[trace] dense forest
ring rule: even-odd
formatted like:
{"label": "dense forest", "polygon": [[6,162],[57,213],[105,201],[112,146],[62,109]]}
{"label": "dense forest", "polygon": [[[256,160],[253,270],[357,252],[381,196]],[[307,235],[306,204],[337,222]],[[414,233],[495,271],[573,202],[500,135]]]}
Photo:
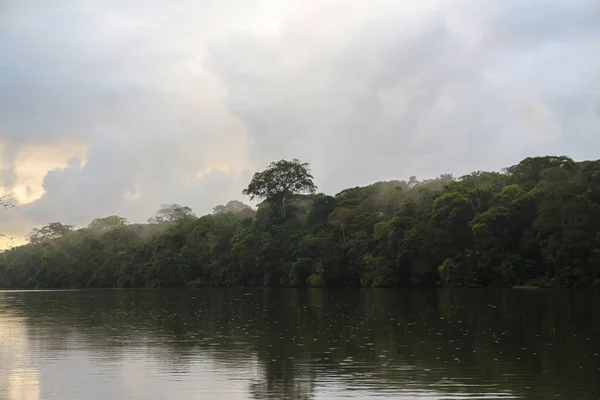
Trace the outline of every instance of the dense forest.
{"label": "dense forest", "polygon": [[196,217],[190,208],[174,204],[164,206],[145,224],[129,224],[125,218],[114,216],[96,219],[82,230],[57,222],[32,230],[28,244],[4,252],[0,261],[0,288],[193,287],[216,286],[300,286],[423,287],[446,286],[477,287],[488,286],[585,287],[600,286],[600,160],[576,162],[566,156],[530,157],[500,172],[476,172],[457,178],[449,174],[430,180],[389,181],[345,190],[334,196],[317,193],[308,165],[297,160],[273,162],[264,171],[256,173],[243,193],[261,202],[256,210],[238,201],[215,207],[213,214]]}

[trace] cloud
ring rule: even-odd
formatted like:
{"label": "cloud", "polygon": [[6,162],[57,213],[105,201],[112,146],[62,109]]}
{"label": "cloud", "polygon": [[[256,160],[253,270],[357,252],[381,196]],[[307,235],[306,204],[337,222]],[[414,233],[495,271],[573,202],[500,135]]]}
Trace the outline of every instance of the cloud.
{"label": "cloud", "polygon": [[[598,84],[600,17],[583,3],[566,5],[557,1],[513,1],[459,2],[423,1],[406,8],[376,1],[368,10],[342,6],[328,14],[331,18],[316,26],[307,18],[294,25],[282,36],[268,41],[254,35],[233,35],[214,44],[212,50],[214,68],[229,85],[229,107],[244,123],[255,146],[252,155],[263,163],[281,153],[310,159],[328,187],[338,190],[345,186],[412,174],[434,175],[444,171],[467,172],[472,169],[497,168],[534,153],[564,152],[581,157],[595,156],[584,147],[599,143],[597,114],[590,111],[590,106],[599,100]],[[333,2],[320,2],[308,7],[307,15],[322,15],[323,4],[338,4]],[[582,139],[579,147],[570,146],[572,135]],[[286,145],[273,140],[273,136],[286,137]],[[566,54],[573,63],[560,62]]]}
{"label": "cloud", "polygon": [[[94,217],[117,213],[134,220],[146,220],[162,202],[181,202],[201,214],[239,194],[253,171],[276,159],[297,157],[311,163],[320,189],[330,192],[379,180],[436,175],[443,172],[466,173],[475,169],[499,169],[532,154],[565,154],[578,158],[595,158],[594,150],[600,143],[600,9],[594,0],[458,0],[286,1],[147,1],[98,1],[77,2],[5,1],[0,18],[0,103],[1,183],[5,190],[44,194],[30,197],[20,211],[33,225],[57,220],[82,225]],[[63,158],[36,164],[41,179],[25,178],[23,153],[43,145]]]}

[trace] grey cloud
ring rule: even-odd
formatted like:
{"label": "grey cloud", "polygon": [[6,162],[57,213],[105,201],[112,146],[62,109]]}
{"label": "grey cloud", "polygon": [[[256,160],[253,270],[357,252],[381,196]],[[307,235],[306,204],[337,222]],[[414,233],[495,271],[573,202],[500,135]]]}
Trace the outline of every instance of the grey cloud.
{"label": "grey cloud", "polygon": [[[20,208],[20,212],[37,223],[59,220],[69,223],[84,224],[94,217],[118,212],[134,220],[146,220],[162,202],[182,202],[204,211],[234,196],[233,191],[214,181],[215,172],[209,173],[201,179],[195,179],[195,175],[213,164],[220,154],[238,150],[241,129],[216,101],[219,94],[215,79],[195,70],[194,56],[198,49],[191,47],[181,51],[178,39],[187,39],[171,32],[189,29],[197,37],[193,24],[180,28],[176,22],[161,20],[167,15],[183,17],[186,11],[176,5],[165,7],[163,2],[147,2],[141,10],[136,2],[90,2],[74,4],[66,1],[44,2],[11,2],[0,17],[5,35],[0,36],[0,50],[8,56],[0,67],[0,140],[5,146],[0,159],[6,169],[2,173],[2,185],[9,188],[15,180],[14,162],[20,147],[28,144],[82,142],[87,144],[86,165],[81,167],[73,161],[67,168],[48,172],[43,183],[46,193],[40,200]],[[220,180],[233,188],[237,176],[222,175]],[[234,193],[239,197],[239,182]]]}
{"label": "grey cloud", "polygon": [[[163,201],[190,205],[200,214],[238,195],[253,171],[276,159],[297,157],[311,163],[320,189],[328,192],[385,179],[432,176],[445,172],[460,174],[476,169],[499,169],[532,154],[566,154],[579,158],[597,158],[600,99],[600,8],[591,0],[471,0],[369,1],[252,2],[230,1],[127,1],[47,2],[31,1],[9,2],[0,19],[0,83],[0,139],[5,142],[3,186],[15,181],[14,158],[21,146],[31,143],[83,142],[89,146],[84,167],[74,161],[66,168],[49,172],[44,180],[45,195],[38,201],[23,207],[21,212],[39,224],[56,220],[80,225],[97,216],[118,213],[136,221],[148,218]],[[209,168],[219,162],[230,163],[248,154],[248,169],[234,174]],[[260,23],[269,23],[269,18],[280,21],[279,32],[260,32]]]}
{"label": "grey cloud", "polygon": [[600,19],[600,8],[593,6],[591,1],[585,0],[564,1],[560,0],[508,0],[501,2],[482,1],[476,9],[482,13],[482,22],[490,28],[486,38],[497,45],[507,44],[527,49],[534,48],[549,42],[573,41],[597,38]]}
{"label": "grey cloud", "polygon": [[[194,179],[190,172],[202,164],[189,165],[189,159],[173,139],[165,137],[147,138],[135,143],[126,135],[105,132],[92,140],[87,164],[81,168],[74,159],[69,167],[49,172],[44,179],[44,188],[47,192],[39,201],[21,207],[23,213],[35,221],[42,223],[50,222],[49,218],[75,224],[82,225],[97,217],[114,213],[126,216],[133,221],[142,221],[154,214],[160,203],[169,202],[186,204],[202,211],[210,210],[216,204],[238,196],[235,190],[240,184],[234,176],[216,171],[208,173],[200,179]],[[178,158],[184,161],[178,163]]]}
{"label": "grey cloud", "polygon": [[[314,34],[319,37],[307,48],[292,41],[298,32],[276,39],[237,35],[213,44],[212,53],[215,69],[230,86],[230,109],[243,120],[253,140],[256,164],[263,163],[278,154],[295,155],[312,161],[326,188],[340,189],[345,186],[412,174],[433,175],[446,171],[463,173],[480,168],[498,169],[528,155],[569,151],[574,157],[595,157],[588,147],[572,146],[572,136],[586,138],[578,143],[588,146],[600,144],[597,115],[576,110],[588,110],[598,81],[600,24],[598,12],[582,2],[536,1],[516,1],[452,2],[429,2],[432,11],[422,26],[403,28],[402,7],[382,9],[356,21],[341,40],[326,29]],[[301,65],[291,63],[297,53],[301,53]],[[274,135],[285,138],[288,146],[272,139]],[[573,55],[570,65],[564,62],[563,54]]]}

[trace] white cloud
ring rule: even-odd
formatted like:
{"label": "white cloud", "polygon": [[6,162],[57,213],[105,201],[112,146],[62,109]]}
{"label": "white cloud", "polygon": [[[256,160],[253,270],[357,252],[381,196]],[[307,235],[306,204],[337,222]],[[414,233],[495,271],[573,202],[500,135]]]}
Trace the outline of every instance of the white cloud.
{"label": "white cloud", "polygon": [[[201,214],[232,198],[238,198],[251,172],[276,159],[296,157],[312,163],[320,189],[330,192],[376,180],[435,175],[444,172],[466,173],[474,169],[499,169],[531,154],[566,154],[578,158],[591,158],[600,142],[600,74],[600,8],[590,0],[502,0],[308,1],[150,1],[91,1],[81,2],[5,1],[0,19],[0,50],[5,56],[0,65],[0,133],[3,187],[45,195],[19,210],[34,225],[57,220],[81,225],[93,217],[116,213],[142,221],[164,202],[183,202]],[[59,149],[39,153],[41,158],[24,169],[22,159],[29,148]],[[66,163],[85,148],[85,166]]]}

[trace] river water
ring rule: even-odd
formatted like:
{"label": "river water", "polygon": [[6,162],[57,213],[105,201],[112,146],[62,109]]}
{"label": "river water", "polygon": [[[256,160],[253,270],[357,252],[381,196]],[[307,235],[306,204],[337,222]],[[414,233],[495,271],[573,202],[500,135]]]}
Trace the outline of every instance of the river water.
{"label": "river water", "polygon": [[139,399],[382,399],[600,399],[600,293],[592,291],[499,290],[303,290],[287,289],[245,290],[209,289],[203,290],[128,290],[0,292],[0,399],[12,400]]}

